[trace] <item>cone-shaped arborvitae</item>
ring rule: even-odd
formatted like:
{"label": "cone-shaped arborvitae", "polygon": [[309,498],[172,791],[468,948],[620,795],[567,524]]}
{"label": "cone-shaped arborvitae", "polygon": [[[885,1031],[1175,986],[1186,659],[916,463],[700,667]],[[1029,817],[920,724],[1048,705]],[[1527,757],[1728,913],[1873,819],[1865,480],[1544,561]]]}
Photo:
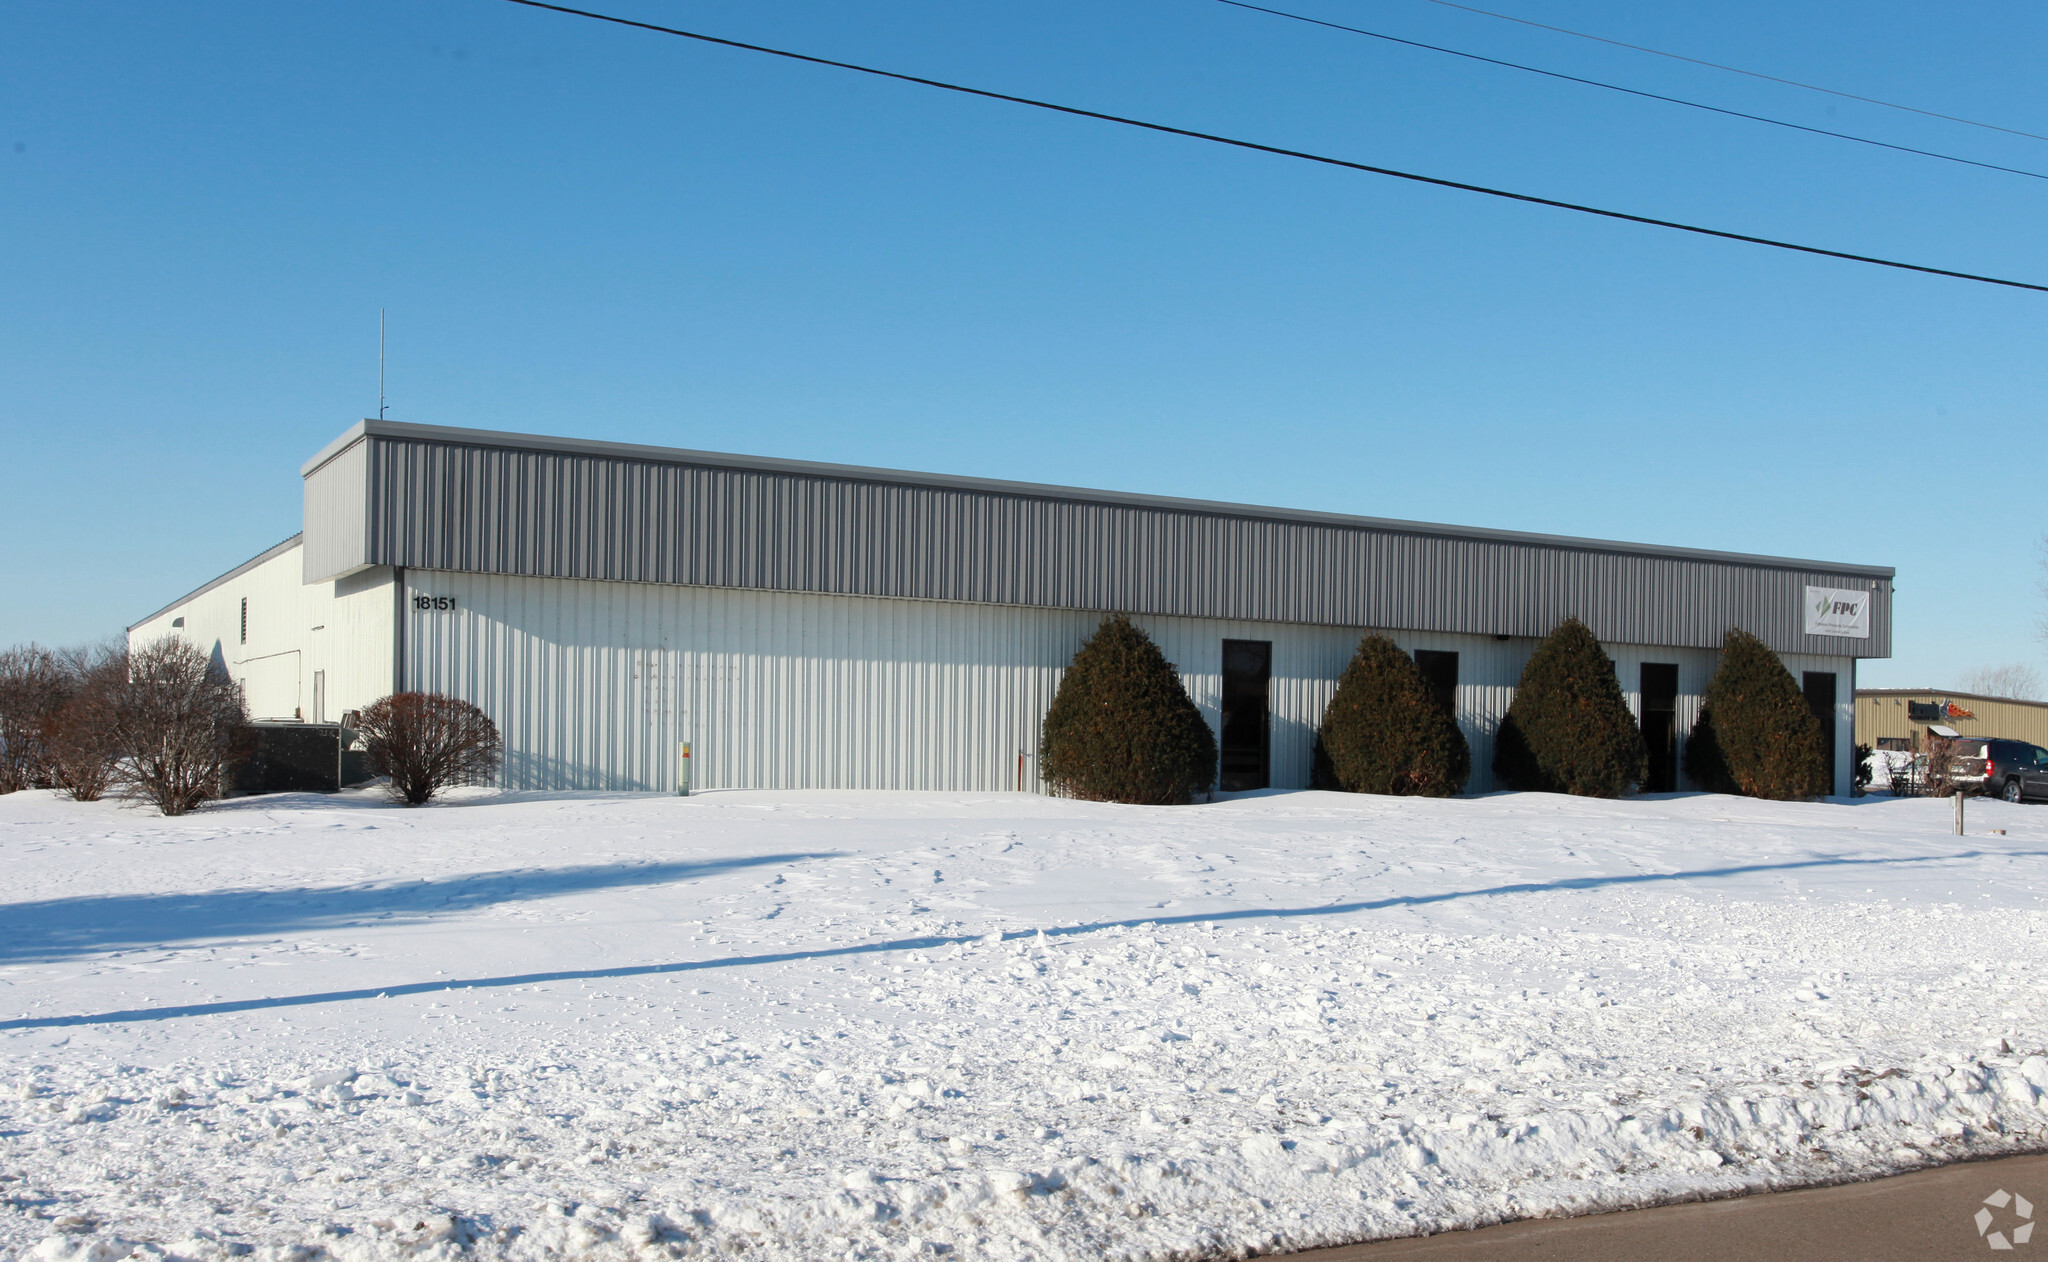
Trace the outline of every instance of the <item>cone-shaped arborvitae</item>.
{"label": "cone-shaped arborvitae", "polygon": [[1450,796],[1460,792],[1470,773],[1470,751],[1452,716],[1439,704],[1413,659],[1385,636],[1365,636],[1340,680],[1320,727],[1320,743],[1337,786],[1347,791],[1397,795]]}
{"label": "cone-shaped arborvitae", "polygon": [[1492,769],[1503,784],[1517,790],[1561,792],[1590,797],[1618,797],[1646,775],[1647,755],[1639,726],[1623,698],[1614,665],[1585,623],[1569,617],[1541,642],[1522,673],[1514,698],[1498,732]]}
{"label": "cone-shaped arborvitae", "polygon": [[1181,683],[1177,672],[1147,635],[1123,614],[1108,616],[1077,653],[1063,677],[1044,722],[1040,752],[1041,775],[1059,794],[1083,799],[1141,804],[1183,804],[1214,781],[1217,762],[1216,740]]}
{"label": "cone-shaped arborvitae", "polygon": [[[1753,634],[1738,629],[1727,632],[1717,670],[1708,686],[1703,711],[1688,743],[1686,772],[1700,787],[1774,800],[1792,800],[1825,796],[1832,780],[1825,756],[1825,732],[1793,677],[1776,653]],[[1695,753],[1704,736],[1707,747]]]}
{"label": "cone-shaped arborvitae", "polygon": [[1685,742],[1682,760],[1683,772],[1697,789],[1714,793],[1735,793],[1739,791],[1731,778],[1716,737],[1712,707],[1704,702]]}

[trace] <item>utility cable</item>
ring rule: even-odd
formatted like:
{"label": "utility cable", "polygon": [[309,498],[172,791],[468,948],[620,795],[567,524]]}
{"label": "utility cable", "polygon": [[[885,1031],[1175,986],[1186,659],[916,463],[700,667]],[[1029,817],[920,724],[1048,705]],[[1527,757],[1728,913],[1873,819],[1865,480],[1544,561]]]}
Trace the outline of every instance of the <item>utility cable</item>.
{"label": "utility cable", "polygon": [[776,48],[535,0],[504,0],[512,4],[752,52],[1076,116],[1350,170],[1694,234],[1885,267],[2019,289],[2048,293],[2048,285],[2012,280],[1834,250],[1611,210],[1373,165],[1127,117]]}
{"label": "utility cable", "polygon": [[1308,24],[1489,64],[1732,117],[1769,124],[1821,136],[1836,138],[1896,151],[2048,181],[2048,174],[1965,158],[1710,105],[1395,36],[1239,0],[1215,0],[1221,4]]}
{"label": "utility cable", "polygon": [[1510,22],[1762,80],[1919,115],[2038,140],[2048,140],[2048,136],[1855,94],[1714,62],[1479,8],[1450,0],[1428,0],[1438,5]]}

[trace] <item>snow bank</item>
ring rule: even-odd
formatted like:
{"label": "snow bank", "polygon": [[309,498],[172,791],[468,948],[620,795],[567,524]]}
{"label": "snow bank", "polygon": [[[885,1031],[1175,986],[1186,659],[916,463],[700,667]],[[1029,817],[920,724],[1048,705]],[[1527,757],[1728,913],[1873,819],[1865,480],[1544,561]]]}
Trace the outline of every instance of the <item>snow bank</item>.
{"label": "snow bank", "polygon": [[1909,770],[1915,756],[1911,751],[1891,750],[1874,750],[1865,758],[1865,765],[1870,775],[1869,786],[1873,792],[1890,792],[1893,776]]}
{"label": "snow bank", "polygon": [[1442,803],[1273,794],[1177,811],[936,795],[721,794],[691,799],[480,794],[457,806],[405,813],[362,800],[266,799],[169,822],[22,793],[0,801],[0,853],[10,874],[0,958],[0,1253],[46,1261],[163,1258],[1210,1258],[1851,1177],[2041,1144],[2048,1133],[2040,876],[2048,812],[1985,802],[1971,822],[2007,836],[1954,839],[1942,803],[1768,804],[1697,796],[1596,804],[1527,794]]}

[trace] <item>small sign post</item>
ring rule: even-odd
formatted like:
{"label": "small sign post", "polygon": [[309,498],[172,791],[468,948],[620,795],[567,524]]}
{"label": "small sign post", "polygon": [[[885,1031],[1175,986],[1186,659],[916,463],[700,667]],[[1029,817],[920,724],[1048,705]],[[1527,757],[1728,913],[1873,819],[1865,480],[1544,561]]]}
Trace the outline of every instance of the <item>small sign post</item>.
{"label": "small sign post", "polygon": [[677,795],[686,797],[691,795],[692,781],[692,744],[686,741],[681,743],[679,751],[679,763]]}
{"label": "small sign post", "polygon": [[1954,794],[1954,835],[1959,836],[1965,835],[1965,794],[1959,787]]}

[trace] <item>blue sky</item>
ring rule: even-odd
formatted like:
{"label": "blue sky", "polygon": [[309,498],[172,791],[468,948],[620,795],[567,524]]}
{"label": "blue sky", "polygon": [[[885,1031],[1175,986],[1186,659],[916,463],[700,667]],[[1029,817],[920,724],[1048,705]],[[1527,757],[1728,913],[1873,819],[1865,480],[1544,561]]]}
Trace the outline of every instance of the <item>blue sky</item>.
{"label": "blue sky", "polygon": [[[0,641],[74,642],[110,633],[298,529],[300,461],[376,404],[376,311],[389,308],[392,417],[1898,566],[1897,656],[1861,668],[1866,685],[1943,683],[1976,666],[2044,662],[2037,627],[2048,297],[1701,239],[1370,177],[597,25],[492,1],[168,5],[0,2],[0,451]],[[1192,0],[870,5],[606,0],[611,12],[1451,178],[1873,254],[2048,283],[2048,184],[1629,99]],[[1609,0],[1496,0],[1515,14],[2048,135],[2048,9],[1820,1],[1648,7]],[[1316,16],[1801,122],[2048,172],[2048,143],[1829,98],[1409,0],[1294,0]]]}

